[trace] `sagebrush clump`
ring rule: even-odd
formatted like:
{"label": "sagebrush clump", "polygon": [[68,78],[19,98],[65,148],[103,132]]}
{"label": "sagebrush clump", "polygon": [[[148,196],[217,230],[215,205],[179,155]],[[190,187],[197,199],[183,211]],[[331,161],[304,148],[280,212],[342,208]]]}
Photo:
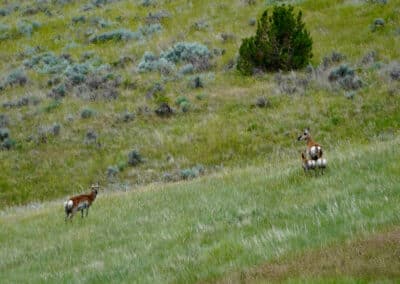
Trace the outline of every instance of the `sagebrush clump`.
{"label": "sagebrush clump", "polygon": [[145,52],[136,69],[140,72],[158,71],[165,76],[176,72],[176,64],[182,63],[186,63],[185,68],[181,74],[190,73],[194,71],[203,71],[209,69],[211,65],[210,61],[211,57],[211,53],[207,46],[194,42],[180,42],[160,53],[160,57],[151,52]]}
{"label": "sagebrush clump", "polygon": [[136,166],[143,162],[143,159],[140,153],[136,150],[132,150],[128,155],[128,164],[131,166]]}
{"label": "sagebrush clump", "polygon": [[302,12],[300,11],[295,15],[293,6],[281,5],[283,6],[275,6],[271,16],[268,14],[268,10],[265,10],[258,23],[256,35],[248,38],[243,39],[239,52],[239,56],[237,68],[240,72],[246,75],[254,74],[255,70],[270,71],[276,71],[280,70],[284,71],[303,68],[307,66],[312,56],[312,39],[302,19]]}
{"label": "sagebrush clump", "polygon": [[328,78],[331,83],[335,83],[339,84],[339,86],[346,90],[356,90],[362,87],[362,83],[361,79],[357,76],[356,75],[354,69],[345,64],[344,64],[332,69],[329,74]]}

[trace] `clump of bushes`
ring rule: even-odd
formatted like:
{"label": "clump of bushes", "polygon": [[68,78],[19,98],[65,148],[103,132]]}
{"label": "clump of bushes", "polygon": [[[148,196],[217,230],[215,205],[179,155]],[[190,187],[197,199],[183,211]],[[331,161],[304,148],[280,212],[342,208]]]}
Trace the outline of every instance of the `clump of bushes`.
{"label": "clump of bushes", "polygon": [[264,96],[262,96],[257,98],[255,103],[254,105],[260,108],[265,108],[269,106],[270,104],[269,100]]}
{"label": "clump of bushes", "polygon": [[119,29],[107,32],[102,33],[97,35],[93,35],[89,38],[89,42],[94,43],[101,43],[109,41],[118,41],[137,40],[141,40],[145,37],[161,31],[162,27],[160,23],[155,23],[140,27],[138,31],[133,31],[125,29]]}
{"label": "clump of bushes", "polygon": [[209,61],[211,57],[211,54],[207,46],[194,42],[179,42],[172,47],[165,51],[161,53],[160,57],[174,63],[184,62],[186,63],[190,63],[198,70],[205,70],[209,68]]}
{"label": "clump of bushes", "polygon": [[158,108],[155,111],[156,114],[161,117],[167,117],[172,115],[173,113],[174,115],[174,110],[171,108],[167,102],[162,102]]}
{"label": "clump of bushes", "polygon": [[390,63],[383,69],[383,71],[387,77],[388,76],[392,81],[400,81],[400,63],[396,61],[394,61]]}
{"label": "clump of bushes", "polygon": [[157,70],[163,74],[169,74],[176,70],[176,64],[181,63],[191,64],[191,66],[185,67],[189,70],[193,70],[200,71],[208,69],[210,66],[211,53],[207,46],[194,42],[193,43],[181,42],[176,44],[172,47],[165,51],[161,52],[159,57],[150,52],[145,52],[141,60],[138,65],[138,71],[141,72],[153,71]]}
{"label": "clump of bushes", "polygon": [[180,171],[180,177],[185,180],[192,179],[204,174],[205,170],[204,166],[200,164],[190,168],[184,169]]}
{"label": "clump of bushes", "polygon": [[294,72],[291,72],[288,74],[277,73],[275,77],[275,82],[277,83],[279,90],[282,94],[288,94],[290,95],[295,94],[299,94],[304,95],[306,91],[309,84],[309,81],[307,77],[301,74],[298,74]]}
{"label": "clump of bushes", "polygon": [[135,118],[135,114],[132,112],[127,111],[123,112],[123,113],[119,115],[118,120],[118,121],[125,122],[129,122],[134,120]]}
{"label": "clump of bushes", "polygon": [[190,74],[194,73],[195,69],[193,65],[194,64],[189,63],[184,65],[178,70],[179,74],[183,75]]}
{"label": "clump of bushes", "polygon": [[339,52],[335,51],[333,51],[330,55],[326,56],[323,57],[321,65],[323,68],[325,70],[329,68],[331,66],[339,63],[346,59],[346,56]]}
{"label": "clump of bushes", "polygon": [[40,99],[34,96],[25,96],[13,101],[8,101],[3,103],[2,106],[6,108],[17,108],[30,105],[37,105],[40,101]]}
{"label": "clump of bushes", "polygon": [[94,110],[87,108],[86,108],[82,110],[80,115],[82,119],[86,119],[90,118],[94,116],[96,112]]}
{"label": "clump of bushes", "polygon": [[58,136],[60,133],[61,129],[61,125],[58,123],[54,123],[53,125],[49,126],[40,126],[38,130],[38,142],[43,143],[47,143],[48,140],[50,136]]}
{"label": "clump of bushes", "polygon": [[373,22],[371,26],[370,27],[371,31],[373,31],[373,32],[384,28],[385,24],[385,20],[381,18],[376,18]]}
{"label": "clump of bushes", "polygon": [[30,37],[33,33],[34,31],[38,30],[41,26],[42,25],[38,22],[36,21],[32,21],[22,20],[17,23],[17,30],[19,34]]}
{"label": "clump of bushes", "polygon": [[128,153],[128,165],[132,166],[136,166],[143,162],[143,159],[140,153],[136,150],[132,150],[132,151]]}
{"label": "clump of bushes", "polygon": [[0,114],[0,128],[4,128],[8,126],[9,124],[9,118],[8,116],[4,114]]}
{"label": "clump of bushes", "polygon": [[150,24],[143,26],[139,27],[139,32],[144,36],[150,36],[154,34],[162,31],[162,25],[159,23],[152,23],[154,24]]}
{"label": "clump of bushes", "polygon": [[375,51],[371,51],[367,53],[363,56],[363,57],[361,61],[362,64],[365,65],[370,65],[376,62],[377,60],[377,52]]}
{"label": "clump of bushes", "polygon": [[183,111],[181,112],[188,112],[191,108],[191,104],[188,98],[184,96],[179,96],[175,101],[176,105]]}
{"label": "clump of bushes", "polygon": [[53,87],[48,96],[56,99],[60,99],[70,93],[74,92],[79,97],[89,100],[106,99],[115,99],[119,96],[117,90],[121,83],[121,78],[112,73],[109,65],[104,63],[97,57],[92,52],[83,53],[81,62],[74,62],[68,54],[57,56],[50,52],[46,52],[40,54],[34,55],[30,58],[23,61],[25,66],[32,69],[41,74],[58,74],[48,81],[48,85]]}
{"label": "clump of bushes", "polygon": [[4,141],[5,139],[9,138],[10,134],[10,132],[8,128],[0,128],[0,141]]}
{"label": "clump of bushes", "polygon": [[345,64],[343,64],[331,70],[329,74],[328,78],[331,83],[336,83],[344,89],[347,90],[356,90],[362,87],[362,83],[361,79],[357,76],[356,77],[355,72],[352,68]]}
{"label": "clump of bushes", "polygon": [[239,52],[239,56],[237,68],[242,74],[248,75],[253,74],[255,69],[259,69],[265,71],[291,70],[306,67],[312,56],[312,40],[309,33],[306,29],[302,17],[302,12],[300,11],[295,15],[294,10],[292,6],[280,5],[282,6],[274,6],[271,17],[266,9],[258,23],[256,35],[248,38],[243,39]]}
{"label": "clump of bushes", "polygon": [[30,68],[34,70],[40,74],[59,74],[63,73],[68,66],[72,63],[71,59],[69,57],[61,56],[57,56],[51,52],[45,52],[40,54],[34,55],[30,58],[23,61],[24,67]]}
{"label": "clump of bushes", "polygon": [[0,90],[4,89],[9,86],[12,87],[16,85],[23,86],[28,82],[28,78],[25,72],[22,68],[17,68],[9,73],[5,78],[4,77],[1,83],[0,81]]}
{"label": "clump of bushes", "polygon": [[84,144],[89,145],[98,145],[96,146],[100,147],[100,143],[98,141],[98,134],[92,129],[90,129],[86,132],[84,140]]}
{"label": "clump of bushes", "polygon": [[10,132],[8,128],[0,128],[0,149],[3,150],[10,150],[15,144],[15,140],[13,140],[10,136]]}

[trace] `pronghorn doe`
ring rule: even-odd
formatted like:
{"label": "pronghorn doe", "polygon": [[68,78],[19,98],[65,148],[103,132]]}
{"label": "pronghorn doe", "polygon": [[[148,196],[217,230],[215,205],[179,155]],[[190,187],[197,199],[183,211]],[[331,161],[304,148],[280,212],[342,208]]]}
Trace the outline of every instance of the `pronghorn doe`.
{"label": "pronghorn doe", "polygon": [[314,170],[316,167],[316,161],[311,159],[307,159],[307,158],[303,151],[302,154],[302,166],[304,170],[304,172],[306,172],[310,170]]}
{"label": "pronghorn doe", "polygon": [[306,128],[302,134],[298,136],[298,139],[296,140],[300,141],[304,140],[307,142],[306,153],[309,157],[310,158],[315,161],[321,158],[322,158],[323,152],[321,145],[315,142],[311,137],[309,128]]}
{"label": "pronghorn doe", "polygon": [[91,193],[87,194],[83,194],[76,196],[70,198],[69,200],[65,201],[64,205],[66,216],[65,215],[65,220],[66,222],[68,218],[72,220],[73,215],[78,211],[82,211],[81,212],[82,219],[84,216],[84,211],[86,208],[86,216],[88,216],[89,207],[90,207],[93,202],[96,198],[97,194],[98,194],[99,186],[98,184],[91,186]]}

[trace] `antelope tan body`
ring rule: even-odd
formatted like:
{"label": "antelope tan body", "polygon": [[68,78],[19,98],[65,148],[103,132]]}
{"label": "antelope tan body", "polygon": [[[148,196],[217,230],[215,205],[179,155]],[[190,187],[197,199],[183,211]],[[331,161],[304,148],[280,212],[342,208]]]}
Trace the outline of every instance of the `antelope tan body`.
{"label": "antelope tan body", "polygon": [[84,216],[84,211],[86,208],[86,215],[87,217],[88,213],[90,207],[96,198],[96,197],[98,193],[99,186],[97,185],[92,185],[91,189],[92,189],[90,193],[88,194],[83,194],[72,197],[66,201],[65,201],[64,205],[66,216],[65,215],[65,220],[70,219],[72,219],[73,215],[78,211],[82,211],[81,212],[82,219]]}

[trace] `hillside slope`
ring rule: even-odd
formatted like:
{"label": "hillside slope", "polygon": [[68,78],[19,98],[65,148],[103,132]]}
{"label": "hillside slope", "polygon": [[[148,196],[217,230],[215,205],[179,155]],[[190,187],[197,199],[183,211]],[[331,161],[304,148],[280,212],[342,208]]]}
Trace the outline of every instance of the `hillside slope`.
{"label": "hillside slope", "polygon": [[[153,184],[135,192],[118,193],[100,192],[86,220],[76,216],[72,223],[64,223],[62,201],[42,203],[38,208],[24,207],[14,207],[1,212],[0,219],[0,271],[3,283],[16,283],[102,282],[135,283],[188,283],[218,279],[232,272],[245,271],[260,264],[285,256],[289,258],[295,253],[323,247],[346,240],[361,237],[399,224],[400,196],[398,191],[400,182],[398,163],[400,156],[399,137],[385,142],[379,141],[363,146],[348,145],[329,153],[329,170],[325,175],[315,177],[305,176],[296,161],[291,161],[287,155],[280,155],[282,161],[266,162],[260,167],[239,168],[196,180],[168,185]],[[390,275],[376,273],[373,277],[360,275],[355,280],[390,280]]]}

